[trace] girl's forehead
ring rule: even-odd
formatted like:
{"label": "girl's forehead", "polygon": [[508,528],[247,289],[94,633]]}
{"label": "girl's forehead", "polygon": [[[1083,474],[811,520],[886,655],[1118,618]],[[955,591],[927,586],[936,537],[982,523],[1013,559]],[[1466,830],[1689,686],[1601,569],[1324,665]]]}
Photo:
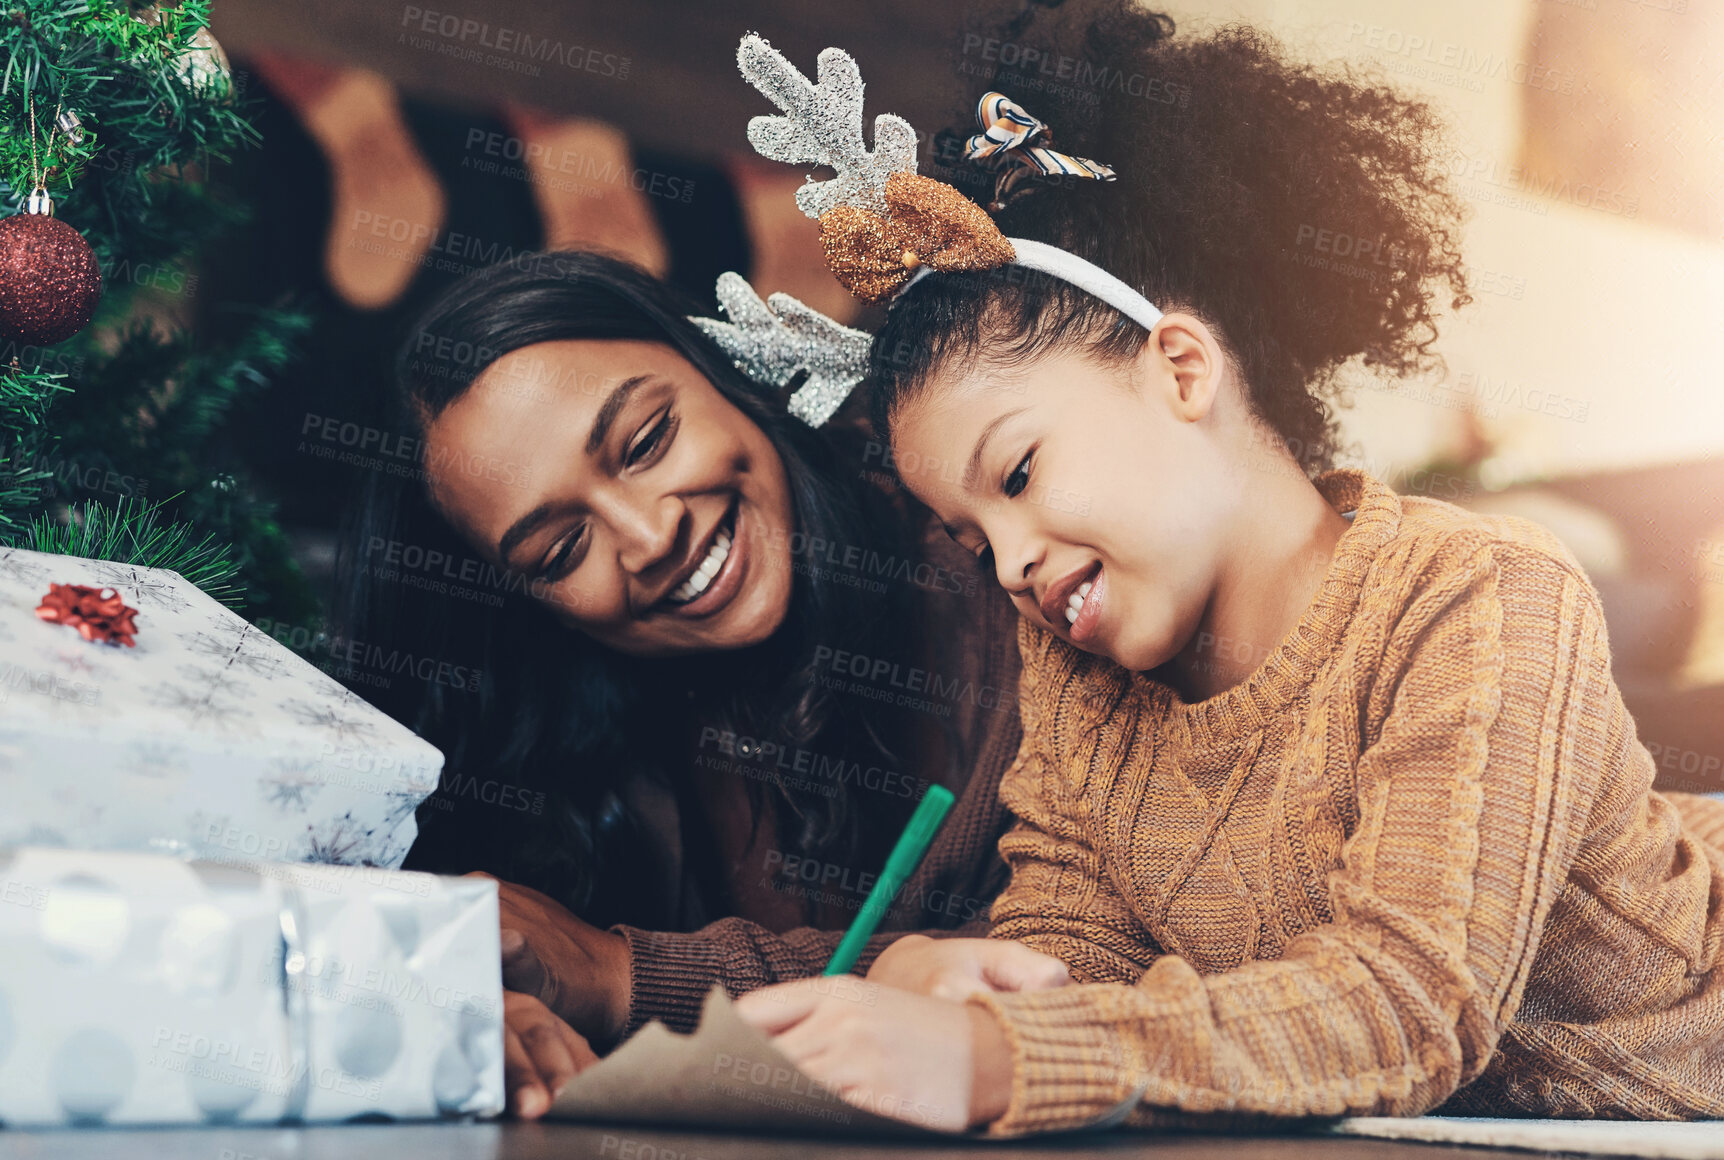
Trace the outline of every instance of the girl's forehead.
{"label": "girl's forehead", "polygon": [[903,400],[892,412],[890,438],[893,449],[913,447],[924,448],[930,445],[949,446],[955,451],[959,435],[969,424],[970,415],[978,408],[966,405],[967,390],[943,389],[937,384]]}
{"label": "girl's forehead", "polygon": [[1074,369],[1061,361],[1038,358],[1020,365],[1004,366],[978,359],[937,371],[899,401],[889,416],[893,441],[912,428],[948,430],[979,428],[1005,412],[1048,401],[1052,392],[1062,389]]}

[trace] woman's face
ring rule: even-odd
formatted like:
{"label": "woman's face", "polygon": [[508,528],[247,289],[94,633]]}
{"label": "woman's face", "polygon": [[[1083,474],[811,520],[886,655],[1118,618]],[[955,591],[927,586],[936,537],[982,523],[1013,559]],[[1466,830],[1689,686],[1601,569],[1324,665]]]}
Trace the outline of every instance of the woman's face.
{"label": "woman's face", "polygon": [[[567,340],[527,346],[497,360],[429,426],[426,437],[433,497],[440,508],[489,560],[527,575],[535,591],[562,619],[609,647],[631,655],[658,656],[741,648],[764,641],[783,622],[791,600],[793,511],[783,462],[766,435],[720,394],[694,366],[666,345],[647,341]],[[478,465],[515,465],[515,470],[480,470]]]}
{"label": "woman's face", "polygon": [[951,536],[990,565],[1022,614],[1080,648],[1142,672],[1169,661],[1196,632],[1218,576],[1224,527],[1239,473],[1219,470],[1214,437],[1214,389],[1220,351],[1204,330],[1200,343],[1178,329],[1156,333],[1142,353],[1123,366],[1107,366],[1080,352],[1056,350],[1006,374],[962,366],[944,374],[901,404],[892,420],[893,458],[906,485],[941,518]]}

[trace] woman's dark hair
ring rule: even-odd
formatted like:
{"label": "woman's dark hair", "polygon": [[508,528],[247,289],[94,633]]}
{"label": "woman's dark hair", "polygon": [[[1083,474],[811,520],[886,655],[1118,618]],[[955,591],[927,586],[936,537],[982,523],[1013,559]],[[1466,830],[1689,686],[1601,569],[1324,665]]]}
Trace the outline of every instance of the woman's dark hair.
{"label": "woman's dark hair", "polygon": [[[653,660],[618,655],[561,624],[533,597],[525,578],[484,567],[430,501],[421,480],[372,473],[360,511],[345,533],[337,623],[342,640],[449,662],[466,680],[403,681],[365,694],[445,751],[441,789],[418,811],[421,831],[408,865],[450,872],[480,869],[545,890],[596,923],[669,924],[676,917],[658,910],[671,890],[622,793],[623,781],[648,770],[678,797],[686,860],[699,868],[702,811],[687,782],[693,721],[786,747],[805,746],[892,759],[897,734],[857,698],[833,698],[816,678],[816,647],[834,643],[863,652],[900,620],[903,585],[877,590],[825,582],[817,569],[796,566],[789,614],[771,639],[745,650]],[[401,421],[420,433],[499,357],[537,343],[575,339],[623,339],[662,342],[684,357],[773,442],[785,466],[797,525],[796,544],[866,544],[887,553],[902,551],[902,521],[885,496],[858,479],[859,448],[846,452],[842,427],[817,433],[785,412],[781,398],[751,383],[687,317],[698,309],[665,284],[623,262],[586,252],[531,254],[466,277],[436,302],[414,327],[397,360]],[[866,839],[890,834],[890,822],[867,825],[864,814],[888,807],[882,796],[780,779],[746,783],[758,819],[764,792],[778,795],[781,848],[836,857],[873,857]],[[401,563],[415,559],[457,562],[421,577]]]}
{"label": "woman's dark hair", "polygon": [[[1429,368],[1443,296],[1455,309],[1469,302],[1460,246],[1461,203],[1450,188],[1438,119],[1429,106],[1347,71],[1292,63],[1263,32],[1235,26],[1199,38],[1175,38],[1172,21],[1125,0],[1073,0],[1053,11],[1026,9],[1018,18],[1015,47],[1060,63],[1065,85],[1024,92],[1003,69],[994,86],[1050,124],[1057,148],[1113,166],[1116,182],[1066,179],[1012,200],[995,218],[1004,234],[1060,245],[1118,276],[1165,310],[1186,309],[1214,328],[1247,384],[1252,407],[1310,472],[1332,466],[1337,436],[1329,405],[1339,368],[1353,358],[1393,375]],[[1078,344],[1107,361],[1133,357],[1149,336],[1145,329],[1071,284],[1018,267],[924,278],[893,307],[874,345],[874,422],[883,433],[894,411],[949,365],[1010,368],[1059,344]],[[953,174],[975,196],[978,172]]]}

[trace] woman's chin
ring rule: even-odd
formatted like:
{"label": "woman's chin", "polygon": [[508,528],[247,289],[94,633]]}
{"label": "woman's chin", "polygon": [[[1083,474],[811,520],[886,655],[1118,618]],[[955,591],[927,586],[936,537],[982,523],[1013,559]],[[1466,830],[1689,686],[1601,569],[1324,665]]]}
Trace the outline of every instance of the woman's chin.
{"label": "woman's chin", "polygon": [[753,588],[739,595],[722,618],[723,623],[714,626],[707,647],[714,650],[731,650],[747,648],[763,643],[778,631],[788,617],[791,593],[788,572],[788,561],[785,561],[784,576],[753,577]]}

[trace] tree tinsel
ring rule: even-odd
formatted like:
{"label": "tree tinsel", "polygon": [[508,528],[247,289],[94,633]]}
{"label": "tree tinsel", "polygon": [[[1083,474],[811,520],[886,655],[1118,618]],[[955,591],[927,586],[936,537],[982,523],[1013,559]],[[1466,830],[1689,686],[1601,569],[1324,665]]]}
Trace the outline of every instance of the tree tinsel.
{"label": "tree tinsel", "polygon": [[[36,147],[59,218],[83,232],[100,260],[106,294],[93,324],[76,337],[51,349],[0,343],[0,541],[14,545],[171,568],[248,613],[301,621],[317,608],[268,503],[222,450],[221,426],[238,400],[263,389],[288,361],[310,320],[287,303],[251,314],[237,337],[215,347],[184,328],[196,290],[198,252],[248,215],[214,180],[235,151],[258,144],[253,107],[226,75],[199,82],[183,65],[196,33],[209,22],[209,0],[185,0],[170,9],[100,0],[15,0],[0,10],[0,33],[8,63],[0,82],[0,216],[17,212],[31,182],[30,100],[35,105]],[[75,113],[79,132],[69,135],[54,125],[59,109]]]}

